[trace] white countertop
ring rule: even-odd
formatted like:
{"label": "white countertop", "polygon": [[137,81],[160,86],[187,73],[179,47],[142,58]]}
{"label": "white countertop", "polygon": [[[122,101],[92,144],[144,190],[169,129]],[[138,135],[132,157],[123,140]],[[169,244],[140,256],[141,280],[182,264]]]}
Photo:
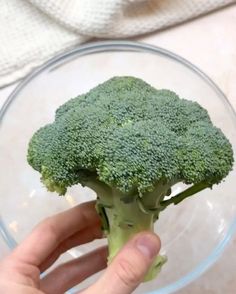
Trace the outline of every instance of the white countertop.
{"label": "white countertop", "polygon": [[[236,5],[234,5],[219,11],[164,31],[139,38],[137,40],[162,47],[174,52],[187,59],[201,69],[215,81],[227,96],[231,104],[236,110],[236,15]],[[232,294],[236,293],[236,235],[221,257],[214,266],[198,279],[177,293],[182,294],[222,294],[220,293]],[[0,107],[14,88],[16,84],[10,86],[0,90]],[[0,258],[6,254],[7,250],[2,241],[0,239]]]}

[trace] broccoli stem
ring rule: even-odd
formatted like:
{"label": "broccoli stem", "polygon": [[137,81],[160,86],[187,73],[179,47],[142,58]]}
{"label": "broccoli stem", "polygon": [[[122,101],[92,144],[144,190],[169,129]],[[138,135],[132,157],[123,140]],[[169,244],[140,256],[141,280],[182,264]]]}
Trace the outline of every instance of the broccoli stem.
{"label": "broccoli stem", "polygon": [[[170,186],[159,182],[153,191],[144,195],[141,199],[138,192],[134,191],[130,194],[126,194],[116,189],[111,188],[105,184],[97,180],[93,179],[92,181],[86,183],[87,186],[94,190],[97,194],[97,210],[101,218],[102,223],[102,227],[108,240],[109,253],[108,262],[111,262],[112,260],[123,246],[135,235],[143,231],[154,231],[154,223],[161,209],[160,202],[168,192]],[[160,271],[162,266],[168,259],[164,256],[158,255],[154,261],[147,274],[145,277],[144,281],[153,280]]]}
{"label": "broccoli stem", "polygon": [[[149,231],[153,232],[154,228],[154,213],[147,214],[140,210],[140,208],[136,199],[129,203],[125,203],[122,199],[122,195],[117,191],[113,197],[113,207],[109,208],[110,207],[105,208],[105,209],[109,224],[109,233],[107,234],[109,251],[109,255],[108,262],[111,262],[121,248],[136,234],[143,231]],[[146,281],[152,280],[160,272],[162,265],[167,261],[166,257],[158,255],[160,256],[157,256],[144,279]]]}
{"label": "broccoli stem", "polygon": [[171,198],[167,200],[161,201],[160,204],[163,208],[161,209],[163,209],[172,204],[176,205],[185,199],[207,188],[209,188],[212,186],[207,183],[201,183],[203,182],[196,184],[195,184],[189,188],[176,195]]}
{"label": "broccoli stem", "polygon": [[124,203],[121,199],[120,195],[114,195],[113,200],[113,208],[105,208],[109,223],[109,232],[108,237],[109,251],[110,249],[109,256],[110,261],[114,257],[122,246],[133,236],[139,232],[147,230],[149,231],[153,231],[153,220],[154,214],[146,214],[141,211],[136,200],[129,203]]}

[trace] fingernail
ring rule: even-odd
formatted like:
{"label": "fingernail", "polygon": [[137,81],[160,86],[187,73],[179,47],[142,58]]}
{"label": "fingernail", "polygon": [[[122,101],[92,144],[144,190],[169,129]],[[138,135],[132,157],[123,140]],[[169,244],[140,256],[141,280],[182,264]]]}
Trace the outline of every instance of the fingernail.
{"label": "fingernail", "polygon": [[159,250],[160,245],[156,237],[154,236],[149,235],[145,235],[140,237],[136,240],[136,248],[144,255],[151,259],[155,256],[156,256]]}

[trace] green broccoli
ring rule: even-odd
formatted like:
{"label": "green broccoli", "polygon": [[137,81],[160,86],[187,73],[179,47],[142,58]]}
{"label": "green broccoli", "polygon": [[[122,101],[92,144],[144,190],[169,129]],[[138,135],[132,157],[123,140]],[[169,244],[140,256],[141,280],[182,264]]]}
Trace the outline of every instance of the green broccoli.
{"label": "green broccoli", "polygon": [[[132,77],[114,77],[86,93],[68,101],[57,109],[54,122],[39,129],[33,136],[29,144],[28,153],[28,162],[33,168],[41,173],[41,179],[49,191],[55,191],[60,195],[64,195],[69,187],[79,183],[92,189],[97,193],[97,210],[101,217],[103,227],[108,239],[110,261],[124,244],[135,234],[143,230],[153,230],[153,224],[158,218],[161,211],[171,204],[176,204],[187,197],[221,182],[225,178],[232,168],[233,162],[233,153],[231,145],[220,129],[214,127],[206,110],[197,103],[179,98],[175,93],[168,90],[157,90],[140,79]],[[145,280],[153,279],[167,258],[158,256]],[[167,200],[164,197],[171,194],[171,187],[180,181],[191,186],[184,191]]]}

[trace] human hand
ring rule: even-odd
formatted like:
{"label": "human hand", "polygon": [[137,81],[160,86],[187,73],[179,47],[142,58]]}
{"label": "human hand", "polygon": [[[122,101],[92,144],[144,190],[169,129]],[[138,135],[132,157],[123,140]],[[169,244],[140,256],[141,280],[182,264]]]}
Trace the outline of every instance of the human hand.
{"label": "human hand", "polygon": [[[79,258],[60,265],[47,274],[44,278],[40,279],[40,274],[51,266],[58,258],[63,253],[73,247],[90,242],[95,239],[102,238],[102,232],[100,228],[100,221],[95,209],[95,202],[89,202],[77,206],[69,210],[48,218],[38,225],[26,239],[7,257],[0,264],[0,292],[6,294],[61,294],[90,276],[106,267],[107,249],[106,247],[99,248]],[[144,232],[137,235],[120,251],[97,282],[82,292],[84,294],[92,294],[96,293],[103,294],[129,294],[140,284],[148,269],[160,249],[160,241],[158,237],[148,232]]]}

